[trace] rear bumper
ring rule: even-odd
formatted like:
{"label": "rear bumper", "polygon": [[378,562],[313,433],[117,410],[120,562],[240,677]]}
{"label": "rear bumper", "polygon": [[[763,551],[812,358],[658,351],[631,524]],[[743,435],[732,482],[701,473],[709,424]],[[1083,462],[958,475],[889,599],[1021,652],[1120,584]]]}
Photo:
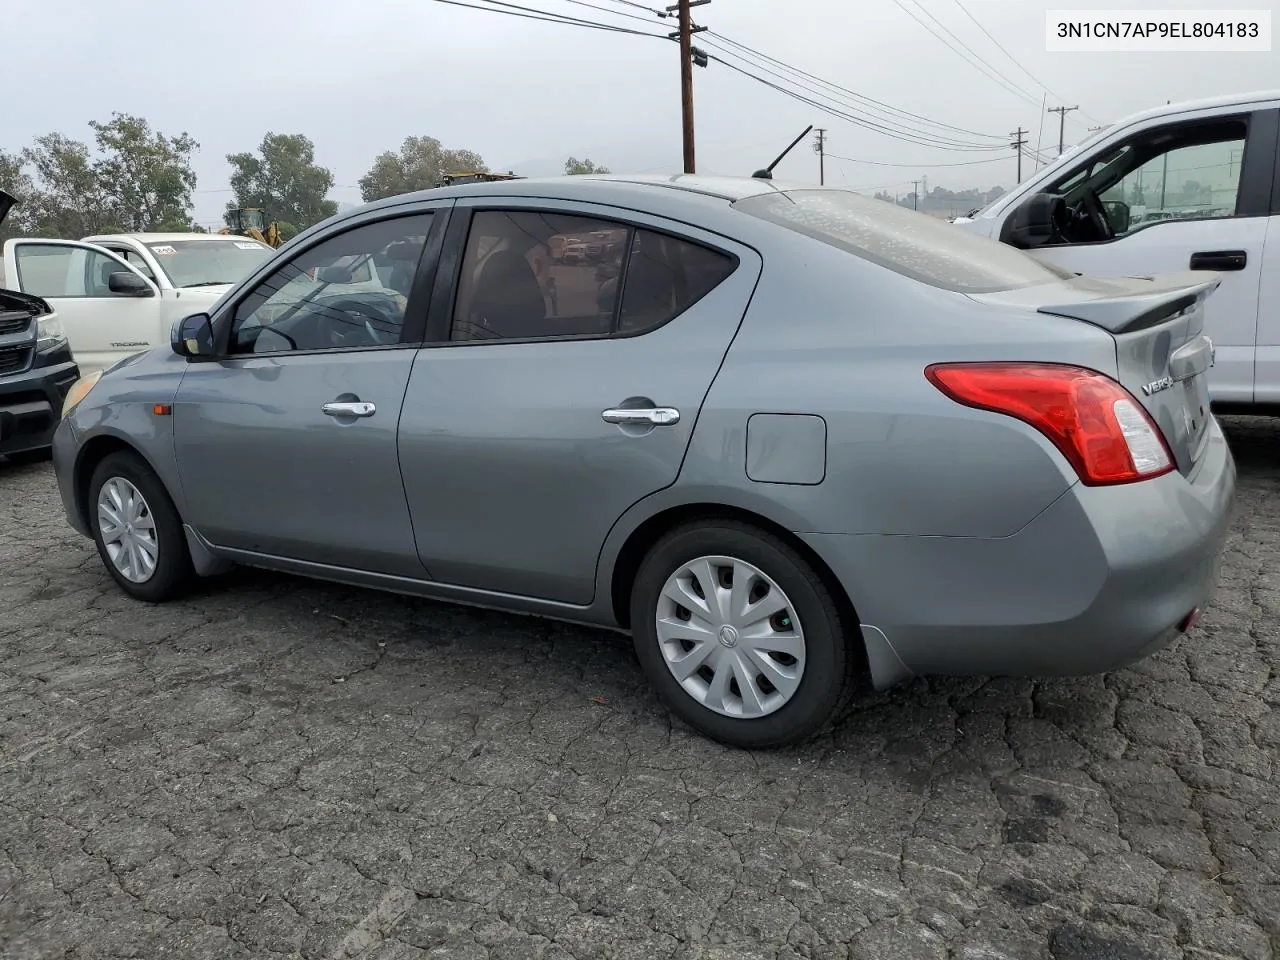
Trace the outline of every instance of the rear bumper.
{"label": "rear bumper", "polygon": [[[875,684],[882,687],[913,674],[1077,675],[1104,672],[1139,660],[1168,643],[1188,613],[1210,600],[1229,523],[1235,487],[1235,464],[1219,425],[1214,420],[1204,456],[1189,478],[1176,473],[1134,484],[1112,487],[1074,486],[1016,535],[1000,538],[804,535],[844,584],[864,623],[876,626],[892,650],[871,650]],[[874,631],[866,631],[873,643],[884,643]]]}
{"label": "rear bumper", "polygon": [[80,375],[67,344],[37,355],[32,367],[22,372],[0,376],[0,455],[48,448],[60,417],[63,398]]}

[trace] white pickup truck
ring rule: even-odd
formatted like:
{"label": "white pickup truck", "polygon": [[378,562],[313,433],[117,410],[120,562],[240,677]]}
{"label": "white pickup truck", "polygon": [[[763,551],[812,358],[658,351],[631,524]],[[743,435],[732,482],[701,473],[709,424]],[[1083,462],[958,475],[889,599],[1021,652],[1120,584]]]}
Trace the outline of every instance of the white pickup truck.
{"label": "white pickup truck", "polygon": [[1075,272],[1101,276],[1139,276],[1190,269],[1218,270],[1224,279],[1207,309],[1206,328],[1217,350],[1209,384],[1215,409],[1272,412],[1280,405],[1280,90],[1170,104],[1132,115],[1100,131],[971,217],[957,219],[956,225],[1025,249],[1043,260]]}
{"label": "white pickup truck", "polygon": [[9,240],[3,246],[3,285],[45,299],[56,311],[82,374],[108,367],[127,356],[168,342],[171,323],[181,316],[208,310],[232,284],[250,272],[274,251],[268,246],[245,237],[194,233],[141,233],[87,237],[81,241],[26,239]]}

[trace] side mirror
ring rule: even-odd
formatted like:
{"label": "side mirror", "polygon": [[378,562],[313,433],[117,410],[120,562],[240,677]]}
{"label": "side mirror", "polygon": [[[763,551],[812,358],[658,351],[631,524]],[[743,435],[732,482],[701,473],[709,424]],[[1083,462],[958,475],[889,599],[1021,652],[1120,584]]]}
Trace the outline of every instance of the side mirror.
{"label": "side mirror", "polygon": [[183,317],[173,323],[170,336],[172,348],[175,354],[190,359],[211,357],[214,352],[213,334],[210,316],[204,312]]}
{"label": "side mirror", "polygon": [[1114,234],[1122,234],[1128,232],[1131,226],[1131,212],[1128,204],[1122,201],[1106,201],[1103,205]]}
{"label": "side mirror", "polygon": [[1011,213],[1001,232],[1001,240],[1020,249],[1027,249],[1045,245],[1053,239],[1055,222],[1065,222],[1065,201],[1059,195],[1044,193],[1036,193]]}
{"label": "side mirror", "polygon": [[137,297],[151,297],[155,295],[154,291],[144,278],[127,270],[109,273],[108,282],[109,292]]}

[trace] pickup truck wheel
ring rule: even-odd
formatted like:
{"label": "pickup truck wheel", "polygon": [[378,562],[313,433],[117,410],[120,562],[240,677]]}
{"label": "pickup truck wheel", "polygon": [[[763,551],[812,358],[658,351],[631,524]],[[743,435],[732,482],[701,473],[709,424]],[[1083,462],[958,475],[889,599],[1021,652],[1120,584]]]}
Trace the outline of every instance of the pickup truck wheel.
{"label": "pickup truck wheel", "polygon": [[149,602],[163,602],[179,595],[192,577],[193,569],[180,518],[161,481],[146,463],[134,453],[121,451],[108,455],[94,470],[89,484],[88,503],[94,539],[104,564],[114,580],[130,597]]}

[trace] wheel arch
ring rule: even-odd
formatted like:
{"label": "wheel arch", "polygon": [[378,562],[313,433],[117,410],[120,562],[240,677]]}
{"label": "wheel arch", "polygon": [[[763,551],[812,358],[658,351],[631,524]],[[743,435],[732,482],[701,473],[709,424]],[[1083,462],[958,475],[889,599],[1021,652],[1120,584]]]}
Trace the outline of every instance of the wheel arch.
{"label": "wheel arch", "polygon": [[695,520],[730,520],[753,526],[782,540],[806,561],[822,581],[839,607],[843,618],[858,631],[860,653],[866,657],[865,640],[861,635],[860,621],[853,601],[845,587],[826,562],[808,543],[774,520],[747,508],[720,503],[687,503],[666,508],[645,519],[627,537],[614,560],[609,581],[611,610],[618,624],[625,629],[630,629],[630,602],[635,579],[645,555],[667,533],[677,527]]}
{"label": "wheel arch", "polygon": [[128,452],[137,456],[160,476],[153,463],[138,446],[113,433],[103,433],[90,438],[84,442],[77,454],[72,474],[76,508],[81,520],[86,526],[90,526],[91,516],[88,503],[89,486],[95,467],[114,452]]}

